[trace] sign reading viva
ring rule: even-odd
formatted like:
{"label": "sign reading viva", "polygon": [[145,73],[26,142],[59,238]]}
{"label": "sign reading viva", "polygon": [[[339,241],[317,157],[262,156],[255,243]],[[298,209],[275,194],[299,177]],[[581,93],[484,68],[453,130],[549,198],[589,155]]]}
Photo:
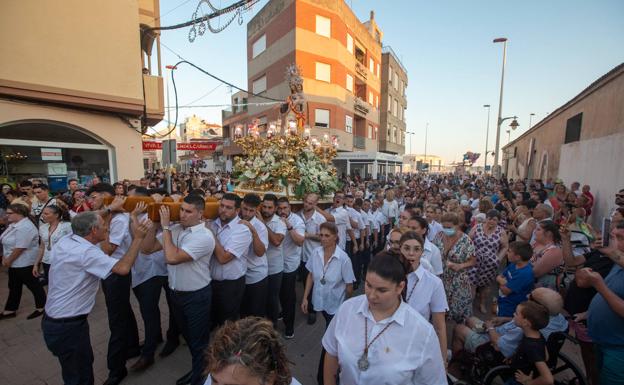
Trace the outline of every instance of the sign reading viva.
{"label": "sign reading viva", "polygon": [[[219,143],[213,142],[179,142],[176,146],[177,150],[182,151],[214,151]],[[162,150],[162,143],[154,141],[142,141],[142,149],[145,151],[158,150]]]}

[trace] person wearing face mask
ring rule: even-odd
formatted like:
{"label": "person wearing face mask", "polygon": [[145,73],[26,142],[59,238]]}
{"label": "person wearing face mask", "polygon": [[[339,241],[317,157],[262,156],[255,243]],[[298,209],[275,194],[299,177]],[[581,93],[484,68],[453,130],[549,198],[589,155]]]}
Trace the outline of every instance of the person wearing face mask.
{"label": "person wearing face mask", "polygon": [[365,295],[360,295],[345,302],[332,320],[322,340],[326,353],[324,368],[324,384],[334,385],[339,381],[341,385],[369,385],[376,384],[411,385],[421,384],[436,385],[447,384],[446,374],[435,330],[419,313],[401,299],[401,294],[406,287],[405,268],[392,256],[377,256],[370,262],[365,281]]}
{"label": "person wearing face mask", "polygon": [[441,219],[443,229],[436,237],[433,242],[440,250],[445,265],[443,275],[443,280],[449,303],[449,317],[457,322],[462,322],[472,315],[472,306],[473,298],[471,294],[471,285],[469,275],[469,269],[476,264],[475,251],[474,246],[470,238],[460,230],[458,217],[453,213],[445,213]]}
{"label": "person wearing face mask", "polygon": [[403,295],[404,301],[421,314],[424,318],[432,323],[437,334],[444,363],[447,363],[447,341],[445,315],[448,310],[448,305],[442,280],[426,269],[421,263],[425,243],[422,236],[413,231],[408,231],[401,236],[400,243],[400,250],[401,254],[409,264],[409,273],[407,276],[407,284]]}

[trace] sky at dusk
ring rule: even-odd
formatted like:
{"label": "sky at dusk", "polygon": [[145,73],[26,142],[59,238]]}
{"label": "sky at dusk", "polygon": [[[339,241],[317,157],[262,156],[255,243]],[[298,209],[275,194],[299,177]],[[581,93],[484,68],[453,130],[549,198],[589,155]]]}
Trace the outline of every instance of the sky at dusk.
{"label": "sky at dusk", "polygon": [[[486,0],[465,1],[347,0],[361,21],[368,21],[370,9],[375,11],[375,18],[384,34],[383,44],[391,46],[408,71],[407,108],[406,120],[411,142],[406,144],[406,152],[422,154],[424,150],[425,126],[429,123],[427,153],[443,157],[447,163],[459,159],[467,151],[483,153],[485,148],[487,113],[484,104],[491,104],[489,151],[493,151],[502,59],[502,44],[493,44],[492,39],[499,37],[508,37],[503,113],[503,117],[517,115],[520,127],[510,135],[512,140],[528,129],[530,113],[534,113],[533,125],[566,102],[599,77],[624,61],[624,1],[616,0],[583,1],[579,0],[527,0],[518,2]],[[246,59],[246,24],[268,0],[261,0],[250,13],[244,13],[242,26],[235,21],[221,33],[215,34],[208,32],[191,43],[188,39],[189,28],[162,32],[162,66],[180,61],[177,55],[242,88],[247,86]],[[183,64],[176,72],[179,105],[217,105],[230,103],[230,88]],[[161,25],[171,25],[190,20],[200,0],[161,0]],[[210,122],[221,123],[221,107],[180,109],[179,123],[187,116],[195,114]],[[212,0],[212,4],[218,8],[232,4],[234,0]],[[502,127],[501,146],[507,143],[508,120]],[[213,20],[213,27],[223,23],[231,16],[224,16],[219,20]]]}

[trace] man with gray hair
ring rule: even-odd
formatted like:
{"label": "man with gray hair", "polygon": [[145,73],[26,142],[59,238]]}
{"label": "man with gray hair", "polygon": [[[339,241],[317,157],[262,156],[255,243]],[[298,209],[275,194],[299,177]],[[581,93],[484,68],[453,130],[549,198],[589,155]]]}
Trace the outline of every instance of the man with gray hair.
{"label": "man with gray hair", "polygon": [[128,251],[119,259],[114,259],[105,254],[97,244],[108,238],[107,222],[95,212],[82,212],[72,219],[72,234],[61,238],[51,251],[48,294],[42,325],[44,339],[49,350],[58,358],[61,365],[63,381],[67,384],[93,384],[94,378],[92,365],[94,358],[90,340],[87,317],[93,308],[100,280],[106,278],[112,273],[123,275],[129,274],[137,256],[143,239],[151,224],[148,220],[132,227],[134,237]]}

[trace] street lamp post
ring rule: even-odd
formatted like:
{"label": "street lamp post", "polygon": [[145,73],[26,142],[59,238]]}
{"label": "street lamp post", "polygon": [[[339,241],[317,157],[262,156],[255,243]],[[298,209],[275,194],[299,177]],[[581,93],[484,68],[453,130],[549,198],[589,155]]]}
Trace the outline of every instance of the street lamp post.
{"label": "street lamp post", "polygon": [[427,121],[426,126],[425,133],[424,152],[424,163],[427,164],[427,171],[429,171],[429,167],[427,161],[427,144],[428,128],[429,124]]}
{"label": "street lamp post", "polygon": [[507,38],[501,37],[503,38],[497,38],[493,40],[493,43],[503,43],[503,52],[502,67],[500,87],[499,103],[498,112],[497,126],[495,148],[493,174],[496,177],[500,177],[499,155],[500,141],[500,132],[502,121],[502,107],[503,99],[504,79],[506,59],[506,48]]}
{"label": "street lamp post", "polygon": [[532,117],[535,116],[535,113],[530,113],[529,119],[529,123],[528,128],[529,130],[531,127],[532,121]]}
{"label": "street lamp post", "polygon": [[484,156],[484,175],[487,171],[487,161],[488,149],[489,143],[488,145],[489,137],[489,132],[490,112],[490,104],[486,104],[482,107],[487,108],[488,112],[486,128],[486,140]]}

